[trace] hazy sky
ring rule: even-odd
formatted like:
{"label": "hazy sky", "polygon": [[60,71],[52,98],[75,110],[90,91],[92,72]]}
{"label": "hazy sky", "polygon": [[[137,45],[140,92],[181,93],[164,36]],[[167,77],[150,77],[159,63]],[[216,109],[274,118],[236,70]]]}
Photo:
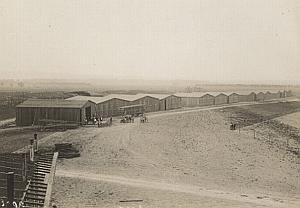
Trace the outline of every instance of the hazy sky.
{"label": "hazy sky", "polygon": [[300,80],[300,0],[294,0],[42,0],[0,0],[0,79],[11,78],[115,78],[174,79],[185,79],[219,81],[244,80]]}

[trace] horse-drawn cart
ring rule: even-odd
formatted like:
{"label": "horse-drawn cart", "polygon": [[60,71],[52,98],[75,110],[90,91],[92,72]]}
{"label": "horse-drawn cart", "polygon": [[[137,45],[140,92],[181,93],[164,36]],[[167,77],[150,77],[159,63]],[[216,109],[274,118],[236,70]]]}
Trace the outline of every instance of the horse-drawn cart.
{"label": "horse-drawn cart", "polygon": [[108,127],[112,125],[112,118],[108,118],[110,119],[105,119],[98,122],[98,127]]}
{"label": "horse-drawn cart", "polygon": [[122,116],[120,122],[121,123],[134,123],[134,117],[131,115],[124,115],[126,116]]}

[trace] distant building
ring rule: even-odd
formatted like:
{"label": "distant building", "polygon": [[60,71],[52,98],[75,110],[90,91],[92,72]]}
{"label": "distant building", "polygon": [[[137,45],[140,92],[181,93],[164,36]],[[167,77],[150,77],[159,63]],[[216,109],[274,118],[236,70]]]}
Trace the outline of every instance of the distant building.
{"label": "distant building", "polygon": [[239,91],[241,92],[237,92],[238,96],[238,100],[240,100],[237,102],[254,102],[256,100],[256,96],[255,92],[245,91]]}
{"label": "distant building", "polygon": [[181,107],[181,98],[175,95],[165,94],[147,94],[148,96],[156,98],[159,100],[159,109],[160,111],[176,109]]}
{"label": "distant building", "polygon": [[207,93],[205,94],[201,97],[200,98],[199,102],[199,106],[210,106],[215,104],[215,98],[214,96]]}
{"label": "distant building", "polygon": [[215,105],[229,104],[228,103],[229,96],[224,93],[214,92],[210,92],[209,94],[213,95],[215,98]]}
{"label": "distant building", "polygon": [[143,105],[144,107],[144,112],[152,112],[159,111],[159,108],[160,102],[158,98],[153,97],[146,95],[140,95],[141,97],[137,99],[131,101],[131,104],[136,105]]}
{"label": "distant building", "polygon": [[232,93],[228,95],[228,103],[230,104],[234,103],[238,103],[239,101],[239,95],[236,93]]}
{"label": "distant building", "polygon": [[54,99],[29,99],[20,104],[16,106],[16,126],[24,126],[37,125],[42,120],[52,120],[65,122],[69,123],[73,123],[82,124],[86,118],[89,119],[95,112],[95,103],[87,100],[85,101],[72,100]]}
{"label": "distant building", "polygon": [[194,92],[192,93],[177,93],[175,94],[176,96],[181,98],[181,103],[182,107],[192,107],[203,106],[207,106],[214,105],[214,96],[211,95],[207,93]]}
{"label": "distant building", "polygon": [[281,97],[281,95],[280,91],[267,91],[265,94],[265,100],[270,100],[277,99]]}
{"label": "distant building", "polygon": [[195,92],[191,93],[177,93],[174,95],[181,98],[181,103],[182,107],[194,107],[199,106],[199,100],[202,95],[203,97],[203,93],[200,93]]}
{"label": "distant building", "polygon": [[69,100],[81,100],[85,101],[90,100],[96,104],[96,113],[95,111],[96,116],[100,117],[105,117],[116,116],[121,115],[120,108],[121,107],[125,106],[130,105],[130,101],[126,100],[123,98],[115,98],[117,97],[113,95],[109,95],[107,96],[102,97],[82,96],[76,96],[66,99]]}
{"label": "distant building", "polygon": [[260,101],[261,102],[265,100],[265,93],[261,92],[258,92],[256,95],[256,101]]}
{"label": "distant building", "polygon": [[289,91],[286,91],[286,97],[290,97],[294,95],[293,94],[291,90],[287,90]]}
{"label": "distant building", "polygon": [[132,112],[134,113],[142,111],[145,112],[151,112],[162,111],[180,108],[181,107],[190,107],[209,106],[235,103],[242,102],[264,101],[264,100],[280,98],[289,92],[284,91],[284,93],[276,92],[267,92],[266,94],[263,92],[257,92],[257,93],[249,91],[242,91],[240,92],[205,92],[207,93],[199,92],[186,93],[166,94],[137,94],[133,95],[125,94],[111,94],[103,97],[83,96],[76,96],[66,99],[69,100],[90,101],[95,103],[95,115],[104,117],[117,116],[124,114],[124,112]]}

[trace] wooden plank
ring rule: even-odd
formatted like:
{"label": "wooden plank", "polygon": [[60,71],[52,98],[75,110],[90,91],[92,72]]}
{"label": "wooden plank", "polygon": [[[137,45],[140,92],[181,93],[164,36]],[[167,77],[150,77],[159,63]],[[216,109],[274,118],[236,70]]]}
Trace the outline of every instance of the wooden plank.
{"label": "wooden plank", "polygon": [[44,203],[44,208],[50,208],[51,195],[52,191],[52,187],[54,179],[55,172],[57,159],[58,157],[58,152],[55,152],[53,156],[52,165],[51,171],[49,175],[48,184],[46,195]]}
{"label": "wooden plank", "polygon": [[28,188],[28,191],[37,192],[46,193],[46,190],[44,189],[40,189]]}
{"label": "wooden plank", "polygon": [[45,205],[42,203],[36,202],[24,201],[25,206],[26,205],[30,204],[28,205],[36,205],[42,207]]}
{"label": "wooden plank", "polygon": [[36,192],[33,193],[29,191],[26,193],[26,197],[28,195],[36,196],[45,197],[46,195],[47,194],[39,193],[34,193]]}
{"label": "wooden plank", "polygon": [[28,199],[36,201],[42,201],[43,202],[44,201],[44,197],[32,196],[33,197],[29,196],[27,196],[26,195],[25,200]]}

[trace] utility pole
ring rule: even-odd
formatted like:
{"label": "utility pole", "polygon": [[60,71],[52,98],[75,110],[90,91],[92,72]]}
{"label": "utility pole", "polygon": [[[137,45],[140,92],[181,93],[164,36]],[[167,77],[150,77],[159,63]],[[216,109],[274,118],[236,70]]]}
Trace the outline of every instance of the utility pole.
{"label": "utility pole", "polygon": [[14,172],[8,172],[7,174],[6,172],[7,178],[7,196],[8,208],[13,208],[14,206],[13,207],[14,197]]}

